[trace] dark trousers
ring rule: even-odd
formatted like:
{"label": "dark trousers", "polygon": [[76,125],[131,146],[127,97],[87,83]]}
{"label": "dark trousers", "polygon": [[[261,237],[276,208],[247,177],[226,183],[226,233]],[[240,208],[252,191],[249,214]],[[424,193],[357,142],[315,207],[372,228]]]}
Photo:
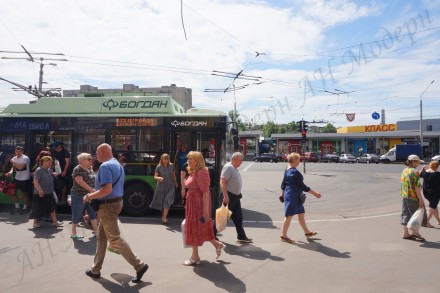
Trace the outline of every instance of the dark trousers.
{"label": "dark trousers", "polygon": [[[241,200],[240,202],[241,195],[236,195],[229,192],[228,191],[229,199],[228,208],[232,213],[231,218],[236,228],[237,234],[237,239],[243,239],[247,238],[243,227],[243,218],[241,204]],[[217,231],[216,226],[214,220],[214,233],[216,237]]]}

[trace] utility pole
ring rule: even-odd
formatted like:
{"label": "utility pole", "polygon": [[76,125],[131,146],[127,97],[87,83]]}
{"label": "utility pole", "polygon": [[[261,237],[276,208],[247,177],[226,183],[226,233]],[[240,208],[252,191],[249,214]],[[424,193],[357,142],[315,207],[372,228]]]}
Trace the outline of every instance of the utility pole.
{"label": "utility pole", "polygon": [[[58,65],[54,63],[50,63],[44,64],[43,61],[44,60],[43,57],[40,57],[40,63],[39,80],[39,88],[38,88],[41,93],[43,92],[43,90],[42,86],[44,82],[43,81],[43,69],[44,65],[49,65],[56,66]],[[66,58],[65,60],[67,61]]]}
{"label": "utility pole", "polygon": [[423,129],[422,124],[423,120],[422,111],[422,98],[423,96],[429,88],[434,82],[434,80],[433,79],[420,96],[420,141],[421,153],[422,159],[424,158],[423,145]]}
{"label": "utility pole", "polygon": [[[57,64],[53,63],[44,63],[44,60],[63,61],[69,61],[66,59],[60,59],[46,58],[40,57],[40,61],[39,82],[38,90],[25,90],[39,98],[45,96],[56,96],[60,93],[54,93],[53,89],[45,92],[43,90],[43,76],[44,75],[43,71],[44,65],[48,65],[57,66]],[[27,60],[31,62],[36,62],[32,54],[37,55],[37,54],[42,55],[53,55],[62,56],[65,54],[59,53],[49,53],[29,52],[24,46],[20,46],[23,48],[24,52],[8,51],[0,51],[0,53],[17,54],[22,54],[24,53],[28,55],[28,57],[3,57],[0,59],[22,59]],[[17,84],[8,81],[4,79],[2,79],[12,84],[17,85]],[[22,86],[18,87],[23,90]]]}

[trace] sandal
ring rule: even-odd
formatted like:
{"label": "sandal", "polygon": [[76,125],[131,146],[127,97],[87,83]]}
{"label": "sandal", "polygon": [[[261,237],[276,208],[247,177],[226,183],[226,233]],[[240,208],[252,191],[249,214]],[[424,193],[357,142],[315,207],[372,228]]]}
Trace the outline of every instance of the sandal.
{"label": "sandal", "polygon": [[226,246],[226,245],[220,242],[220,247],[216,249],[216,259],[218,259],[221,255],[222,251]]}
{"label": "sandal", "polygon": [[425,241],[425,237],[424,239],[420,234],[414,234],[410,236],[414,237],[416,240]]}
{"label": "sandal", "polygon": [[166,225],[167,223],[168,225],[168,220],[166,218],[162,218],[162,223]]}
{"label": "sandal", "polygon": [[284,242],[289,243],[293,243],[296,242],[288,237],[286,237],[280,236],[281,241]]}
{"label": "sandal", "polygon": [[315,232],[309,232],[311,233],[307,233],[304,235],[308,238],[310,238],[315,236],[319,233]]}
{"label": "sandal", "polygon": [[409,236],[402,237],[402,239],[409,240],[416,240],[416,239],[413,235],[409,235]]}
{"label": "sandal", "polygon": [[84,238],[84,236],[79,234],[74,234],[76,235],[71,235],[70,238],[75,239],[79,239]]}
{"label": "sandal", "polygon": [[200,264],[200,259],[196,260],[193,260],[192,258],[188,258],[190,259],[184,261],[183,264],[185,266],[194,266]]}

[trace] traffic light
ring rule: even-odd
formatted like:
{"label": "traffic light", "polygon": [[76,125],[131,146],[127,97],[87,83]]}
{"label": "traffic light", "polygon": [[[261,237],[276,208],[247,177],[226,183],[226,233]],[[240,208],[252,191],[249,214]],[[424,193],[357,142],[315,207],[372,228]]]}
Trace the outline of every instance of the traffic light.
{"label": "traffic light", "polygon": [[303,121],[303,120],[301,121],[302,125],[301,133],[302,135],[302,142],[304,142],[305,143],[307,138],[307,134],[308,128],[307,121]]}
{"label": "traffic light", "polygon": [[307,131],[303,130],[301,133],[302,135],[302,139],[305,140],[307,136]]}
{"label": "traffic light", "polygon": [[297,128],[299,132],[302,132],[303,128],[303,121],[298,121],[297,123],[296,121]]}
{"label": "traffic light", "polygon": [[232,138],[234,147],[234,151],[238,151],[239,149],[239,143],[238,130],[234,128],[232,128],[231,131]]}

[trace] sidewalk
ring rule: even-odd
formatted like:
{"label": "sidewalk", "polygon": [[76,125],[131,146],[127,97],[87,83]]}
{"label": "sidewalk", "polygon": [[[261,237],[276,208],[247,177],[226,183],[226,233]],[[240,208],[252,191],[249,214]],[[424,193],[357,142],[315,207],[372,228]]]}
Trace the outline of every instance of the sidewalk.
{"label": "sidewalk", "polygon": [[422,228],[421,233],[427,239],[425,243],[401,239],[401,229],[398,216],[388,216],[353,220],[331,221],[314,221],[309,223],[310,228],[319,232],[314,241],[307,241],[296,222],[292,223],[289,236],[297,241],[294,245],[279,241],[281,223],[244,223],[248,236],[254,239],[255,243],[240,245],[235,242],[235,228],[229,225],[220,238],[227,246],[219,260],[215,261],[215,250],[208,242],[200,249],[201,265],[194,267],[185,267],[181,263],[190,256],[190,249],[183,249],[180,228],[181,219],[170,219],[170,226],[164,226],[158,218],[122,218],[123,230],[129,243],[135,252],[150,266],[141,283],[135,284],[130,281],[135,272],[131,266],[119,255],[107,253],[100,279],[94,281],[83,273],[92,264],[95,247],[95,239],[90,230],[78,230],[86,237],[81,240],[72,240],[69,236],[70,226],[66,217],[64,228],[43,227],[32,230],[32,224],[23,216],[0,213],[0,228],[2,232],[0,243],[0,292],[111,292],[287,292],[440,292],[437,284],[440,242],[440,229],[430,229]]}

